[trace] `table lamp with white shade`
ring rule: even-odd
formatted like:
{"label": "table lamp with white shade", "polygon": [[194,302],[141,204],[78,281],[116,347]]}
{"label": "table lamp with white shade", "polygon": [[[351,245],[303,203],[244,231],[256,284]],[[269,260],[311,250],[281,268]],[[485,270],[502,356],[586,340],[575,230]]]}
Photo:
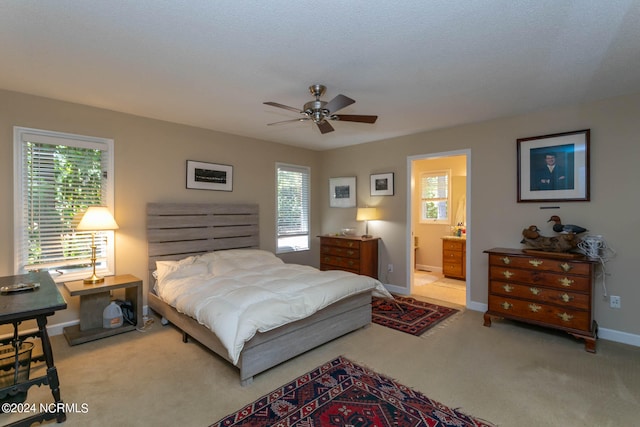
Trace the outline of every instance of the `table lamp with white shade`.
{"label": "table lamp with white shade", "polygon": [[365,238],[369,238],[373,237],[368,233],[368,221],[375,220],[379,219],[378,209],[374,207],[366,207],[362,208],[357,208],[357,214],[356,221],[365,221],[365,234],[361,236]]}
{"label": "table lamp with white shade", "polygon": [[87,209],[76,229],[79,231],[91,231],[92,233],[91,260],[93,272],[91,277],[86,278],[83,280],[85,284],[95,284],[104,282],[104,277],[98,277],[96,274],[96,256],[95,233],[99,231],[117,230],[119,227],[108,208],[103,206],[92,206]]}

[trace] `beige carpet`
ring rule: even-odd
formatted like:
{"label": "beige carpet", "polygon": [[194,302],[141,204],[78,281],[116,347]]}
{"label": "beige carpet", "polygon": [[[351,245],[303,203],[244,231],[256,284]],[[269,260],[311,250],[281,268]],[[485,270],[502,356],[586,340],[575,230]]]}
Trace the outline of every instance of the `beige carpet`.
{"label": "beige carpet", "polygon": [[[482,327],[482,313],[466,310],[459,314],[457,320],[427,336],[416,337],[374,324],[331,342],[257,376],[253,384],[244,388],[239,385],[237,370],[195,343],[182,344],[180,333],[170,326],[163,327],[157,321],[148,332],[132,332],[70,348],[62,336],[52,337],[54,353],[60,376],[62,397],[67,404],[87,405],[88,413],[69,413],[65,426],[206,426],[290,380],[339,355],[376,370],[424,393],[431,398],[503,427],[554,426],[637,426],[640,412],[640,348],[599,340],[597,354],[585,353],[583,344],[567,335],[504,321],[495,321],[491,328]],[[34,387],[29,392],[27,403],[49,402],[50,394],[46,387]],[[2,413],[0,425],[18,417]]]}

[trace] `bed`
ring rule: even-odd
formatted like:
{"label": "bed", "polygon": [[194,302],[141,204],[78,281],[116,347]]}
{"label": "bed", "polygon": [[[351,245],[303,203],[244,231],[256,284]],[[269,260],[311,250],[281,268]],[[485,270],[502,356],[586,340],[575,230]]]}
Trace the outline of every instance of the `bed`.
{"label": "bed", "polygon": [[[237,367],[240,372],[241,385],[250,385],[255,375],[322,344],[370,324],[371,320],[371,298],[376,289],[355,292],[323,307],[307,316],[264,332],[257,332],[247,341],[243,342],[239,353],[233,355],[223,334],[217,335],[193,317],[187,315],[167,303],[156,292],[157,266],[167,264],[173,265],[186,259],[197,259],[212,256],[229,255],[240,249],[259,252],[259,212],[257,204],[199,204],[149,203],[147,207],[147,226],[149,283],[148,304],[153,311],[182,331],[184,343],[191,337]],[[350,273],[340,272],[324,272],[336,275]],[[346,280],[356,279],[349,276]]]}

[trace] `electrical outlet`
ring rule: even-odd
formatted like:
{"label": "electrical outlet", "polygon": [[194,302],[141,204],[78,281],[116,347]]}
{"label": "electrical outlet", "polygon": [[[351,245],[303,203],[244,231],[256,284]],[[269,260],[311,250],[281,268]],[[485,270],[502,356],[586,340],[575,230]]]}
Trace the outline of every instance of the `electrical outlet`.
{"label": "electrical outlet", "polygon": [[610,307],[613,308],[621,308],[621,300],[620,296],[616,296],[612,295],[610,297]]}
{"label": "electrical outlet", "polygon": [[386,270],[390,273],[394,272],[393,271],[393,264],[388,264],[388,270]]}

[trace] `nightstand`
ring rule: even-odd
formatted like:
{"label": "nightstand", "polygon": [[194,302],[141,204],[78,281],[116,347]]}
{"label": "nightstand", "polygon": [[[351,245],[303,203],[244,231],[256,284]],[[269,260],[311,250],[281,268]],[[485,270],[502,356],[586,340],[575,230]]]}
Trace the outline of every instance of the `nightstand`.
{"label": "nightstand", "polygon": [[[142,280],[132,275],[131,274],[105,277],[104,282],[96,284],[86,284],[81,280],[63,283],[65,288],[71,296],[80,296],[80,324],[64,328],[64,335],[70,345],[76,345],[130,331],[135,329],[142,324]],[[110,329],[103,328],[103,311],[111,301],[111,291],[125,288],[125,299],[132,302],[136,315],[135,320],[138,324],[132,325],[124,321],[121,327]]]}

